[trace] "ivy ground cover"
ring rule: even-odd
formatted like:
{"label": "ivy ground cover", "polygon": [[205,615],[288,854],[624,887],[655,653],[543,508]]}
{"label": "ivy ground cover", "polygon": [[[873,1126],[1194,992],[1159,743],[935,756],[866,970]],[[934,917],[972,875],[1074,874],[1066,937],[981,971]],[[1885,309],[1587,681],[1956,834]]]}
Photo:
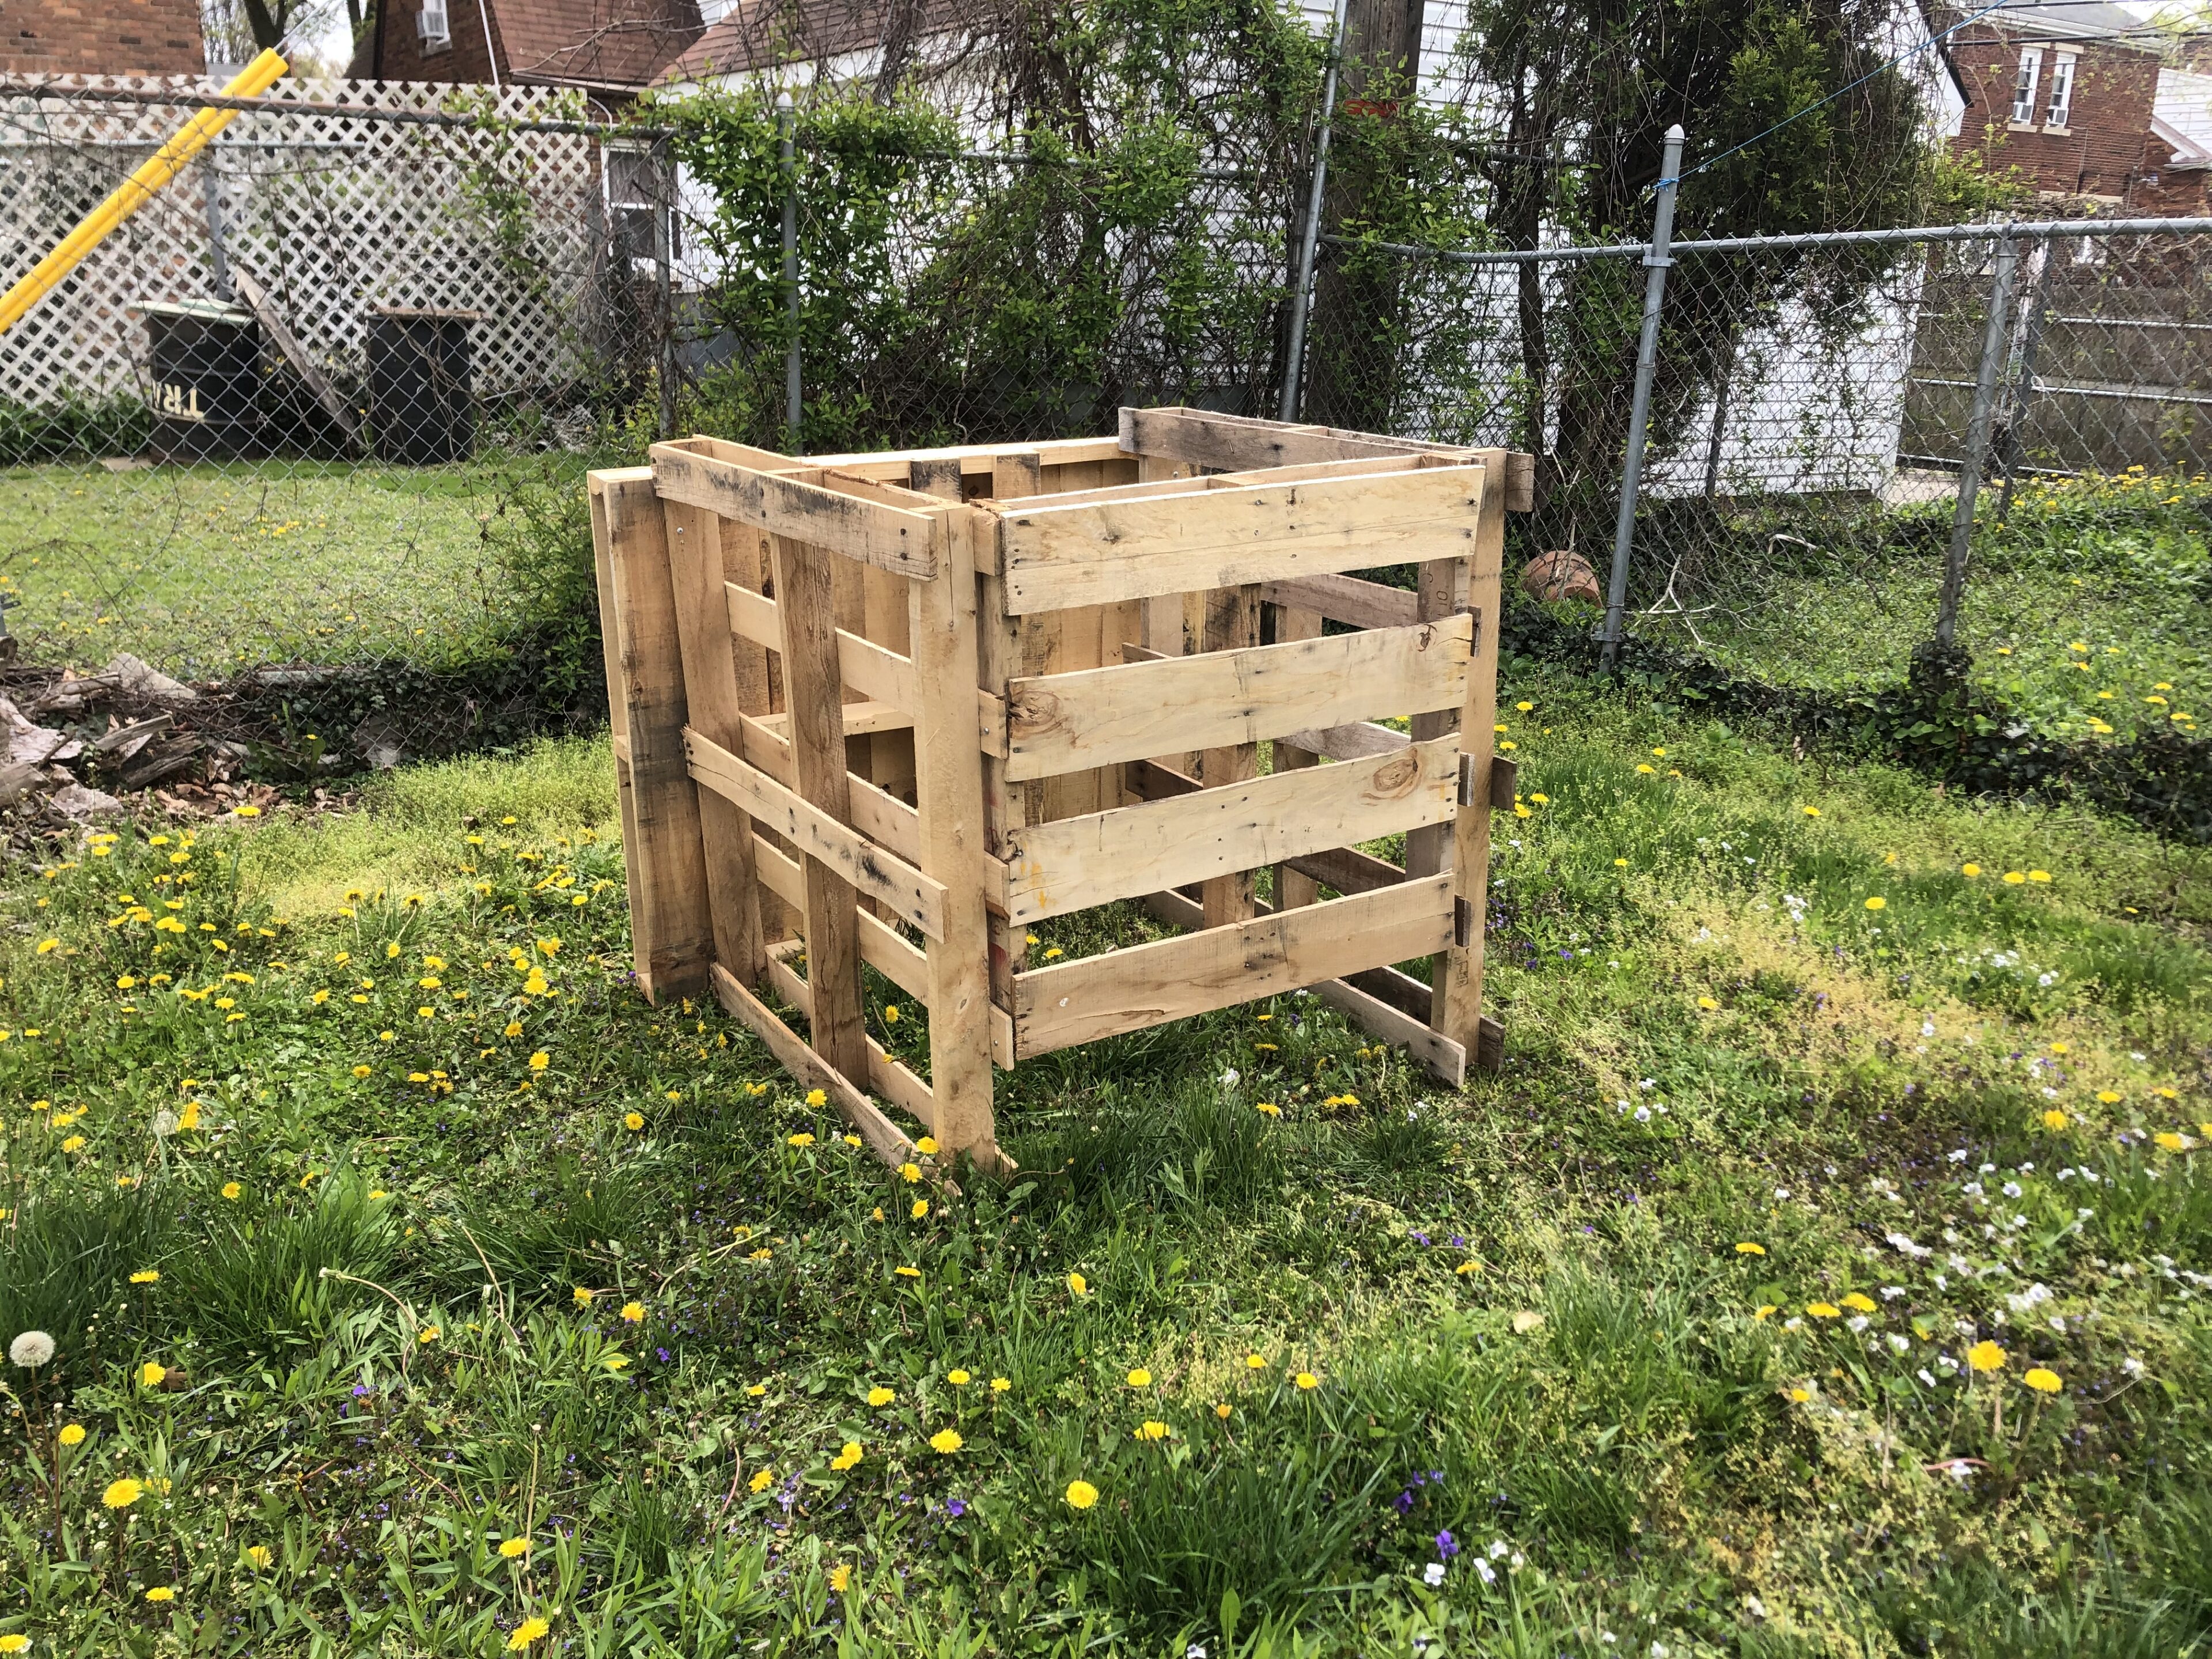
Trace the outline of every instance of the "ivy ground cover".
{"label": "ivy ground cover", "polygon": [[[2204,856],[2079,811],[1963,801],[1850,754],[1809,754],[1528,672],[1501,703],[1523,798],[1498,824],[1490,987],[1510,1032],[1506,1070],[1450,1096],[1302,996],[1037,1060],[1001,1082],[1001,1131],[1022,1172],[951,1193],[880,1167],[712,1006],[647,1006],[629,983],[621,854],[603,742],[395,774],[356,816],[120,826],[9,863],[0,939],[0,1651],[43,1654],[848,1654],[2175,1655],[2211,1639],[2212,1168]],[[922,1013],[875,987],[872,1030],[918,1061]]]}

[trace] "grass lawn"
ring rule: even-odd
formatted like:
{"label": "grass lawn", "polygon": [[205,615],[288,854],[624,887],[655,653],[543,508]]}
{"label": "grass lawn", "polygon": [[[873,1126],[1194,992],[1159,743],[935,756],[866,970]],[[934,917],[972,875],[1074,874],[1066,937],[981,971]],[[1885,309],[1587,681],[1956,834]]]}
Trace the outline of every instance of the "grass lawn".
{"label": "grass lawn", "polygon": [[498,506],[498,479],[490,464],[421,469],[298,459],[165,465],[113,474],[94,464],[0,468],[0,599],[32,659],[95,666],[127,650],[176,672],[219,677],[240,666],[302,659],[323,665],[395,654],[430,661],[466,647],[512,608],[485,549],[484,527]]}
{"label": "grass lawn", "polygon": [[[1507,1070],[1449,1097],[1301,996],[1038,1060],[1000,1083],[1000,1133],[1023,1173],[952,1198],[878,1167],[711,1006],[648,1009],[630,988],[610,763],[592,743],[390,775],[357,817],[136,831],[8,872],[0,942],[0,1335],[44,1328],[59,1346],[43,1368],[9,1367],[0,1624],[38,1654],[976,1654],[1338,1655],[2181,1655],[2212,1641],[2212,886],[2205,854],[2075,811],[1962,801],[1850,755],[1808,756],[1527,671],[1504,699],[1528,815],[1498,821],[1489,982],[1510,1032]],[[919,1011],[872,998],[872,1030],[902,1055],[925,1054]]]}
{"label": "grass lawn", "polygon": [[[1973,655],[1976,678],[2047,736],[2130,738],[2162,724],[2190,731],[2212,712],[2212,544],[2207,535],[2212,488],[2171,478],[2138,475],[2026,483],[2003,528],[1994,525],[1994,491],[1984,495],[1960,623],[1960,641]],[[1837,551],[1817,548],[1793,566],[1788,543],[1767,547],[1775,562],[1716,574],[1723,610],[1693,618],[1708,654],[1741,674],[1800,690],[1876,691],[1904,682],[1914,649],[1931,634],[1940,593],[1949,504],[1796,528]],[[1697,648],[1681,625],[1654,624],[1678,647]],[[1901,532],[1916,523],[1924,531],[1911,547],[1899,545]],[[1888,538],[1888,545],[1867,551],[1869,537]]]}

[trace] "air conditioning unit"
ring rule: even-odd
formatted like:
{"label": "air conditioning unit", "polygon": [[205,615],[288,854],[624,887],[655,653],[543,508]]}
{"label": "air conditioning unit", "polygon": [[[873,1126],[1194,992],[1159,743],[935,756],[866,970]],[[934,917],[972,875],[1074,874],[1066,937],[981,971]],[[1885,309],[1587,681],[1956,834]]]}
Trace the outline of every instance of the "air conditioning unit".
{"label": "air conditioning unit", "polygon": [[448,12],[445,5],[426,3],[418,14],[417,21],[418,40],[425,46],[447,46],[451,45],[451,37]]}

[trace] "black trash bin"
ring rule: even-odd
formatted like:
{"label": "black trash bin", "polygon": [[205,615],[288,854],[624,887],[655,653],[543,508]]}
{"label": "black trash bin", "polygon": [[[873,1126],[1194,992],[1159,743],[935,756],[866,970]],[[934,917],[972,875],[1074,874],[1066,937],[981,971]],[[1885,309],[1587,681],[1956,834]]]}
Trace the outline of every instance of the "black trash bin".
{"label": "black trash bin", "polygon": [[173,303],[148,301],[133,307],[146,320],[150,343],[150,401],[154,422],[151,448],[164,459],[229,458],[250,454],[265,439],[258,404],[261,377],[259,331],[255,318],[245,310],[209,301]]}
{"label": "black trash bin", "polygon": [[483,313],[471,310],[379,307],[372,314],[368,353],[369,414],[375,453],[382,460],[407,465],[438,465],[467,459],[472,454],[475,424],[470,327]]}

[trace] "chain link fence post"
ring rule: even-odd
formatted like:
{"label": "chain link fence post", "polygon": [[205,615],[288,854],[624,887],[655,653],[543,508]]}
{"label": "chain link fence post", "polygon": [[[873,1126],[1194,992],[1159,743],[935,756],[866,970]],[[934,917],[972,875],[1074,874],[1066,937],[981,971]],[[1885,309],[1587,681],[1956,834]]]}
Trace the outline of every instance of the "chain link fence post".
{"label": "chain link fence post", "polygon": [[2047,236],[2037,243],[2030,258],[2037,273],[2022,332],[2022,343],[2001,447],[2002,477],[1996,523],[2002,528],[2010,514],[2019,468],[2024,457],[2026,428],[2034,404],[2036,358],[2051,299],[2056,267],[2056,250]]}
{"label": "chain link fence post", "polygon": [[1964,594],[1977,495],[1988,456],[1994,407],[2002,370],[2009,348],[2008,317],[2018,257],[2018,243],[2009,225],[1997,238],[1995,264],[1976,382],[1960,461],[1960,480],[1933,643],[1936,653],[1946,653],[1954,649],[1958,615]]}
{"label": "chain link fence post", "polygon": [[787,310],[786,417],[787,453],[795,455],[801,453],[802,392],[802,357],[798,236],[798,206],[794,104],[789,91],[780,92],[776,101],[783,192],[781,226],[782,277]]}
{"label": "chain link fence post", "polygon": [[1686,134],[1680,123],[1668,129],[1651,243],[1644,260],[1647,279],[1643,319],[1602,632],[1601,667],[1609,673],[1617,666],[1624,626],[1630,555],[1656,364],[1658,332],[1668,269],[1672,263],[1668,254]]}
{"label": "chain link fence post", "polygon": [[673,264],[678,195],[676,165],[668,140],[656,139],[653,151],[653,185],[658,199],[654,237],[659,310],[658,392],[658,434],[663,441],[674,438],[677,416],[677,361],[673,282]]}

